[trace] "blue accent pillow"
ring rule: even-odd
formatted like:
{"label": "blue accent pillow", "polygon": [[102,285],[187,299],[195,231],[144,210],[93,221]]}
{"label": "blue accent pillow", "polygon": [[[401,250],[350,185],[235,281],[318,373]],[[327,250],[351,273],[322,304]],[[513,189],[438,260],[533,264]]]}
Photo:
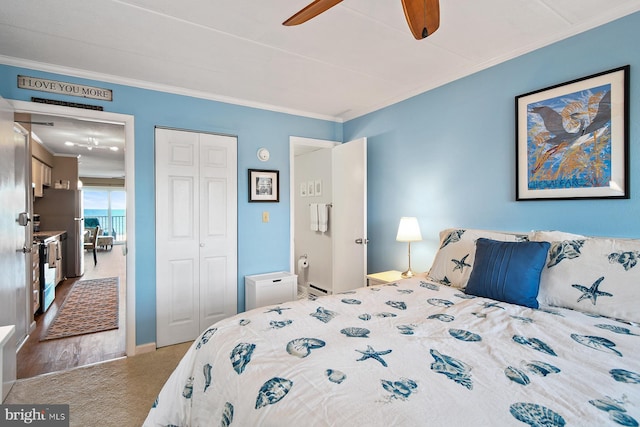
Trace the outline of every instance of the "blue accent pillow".
{"label": "blue accent pillow", "polygon": [[508,242],[479,238],[476,242],[475,260],[465,292],[474,295],[533,308],[538,308],[537,296],[539,289],[541,272],[545,264],[550,246],[549,242]]}

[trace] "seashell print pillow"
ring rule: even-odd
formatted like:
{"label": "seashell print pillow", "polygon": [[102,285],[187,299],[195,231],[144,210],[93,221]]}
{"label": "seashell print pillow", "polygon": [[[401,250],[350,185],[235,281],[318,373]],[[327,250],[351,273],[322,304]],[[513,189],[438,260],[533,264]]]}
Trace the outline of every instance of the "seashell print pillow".
{"label": "seashell print pillow", "polygon": [[440,239],[440,246],[435,256],[434,261],[427,275],[427,278],[444,285],[462,289],[466,287],[471,271],[475,256],[476,244],[476,240],[480,238],[484,238],[501,241],[524,241],[528,240],[527,235],[476,229],[457,229],[449,228],[441,231],[439,235]]}
{"label": "seashell print pillow", "polygon": [[640,240],[605,238],[580,238],[572,240],[552,241],[542,232],[537,232],[534,237],[537,241],[549,241],[551,246],[546,264],[542,271],[538,299],[541,306],[556,306],[569,308],[588,313],[640,323]]}
{"label": "seashell print pillow", "polygon": [[546,241],[550,242],[555,241],[584,239],[588,238],[582,235],[565,232],[556,230],[552,230],[546,231],[537,230],[530,233],[529,238],[532,241]]}

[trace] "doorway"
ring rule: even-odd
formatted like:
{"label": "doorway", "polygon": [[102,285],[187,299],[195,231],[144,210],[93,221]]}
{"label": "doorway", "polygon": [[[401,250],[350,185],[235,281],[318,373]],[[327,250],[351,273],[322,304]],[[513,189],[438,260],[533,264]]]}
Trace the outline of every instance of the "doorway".
{"label": "doorway", "polygon": [[[290,199],[291,255],[291,271],[297,275],[298,287],[298,294],[303,297],[307,295],[325,295],[331,292],[333,268],[332,257],[332,237],[333,231],[332,224],[328,224],[329,228],[324,232],[310,230],[308,213],[311,206],[319,203],[330,204],[332,199],[331,162],[331,151],[339,142],[291,137],[290,142],[290,178],[292,190]],[[315,185],[317,180],[320,191],[316,192]]]}
{"label": "doorway", "polygon": [[298,275],[299,294],[309,293],[318,296],[347,291],[366,284],[367,260],[367,183],[366,137],[345,143],[296,137],[290,137],[290,200],[291,254],[290,269]]}
{"label": "doorway", "polygon": [[[135,227],[134,216],[135,212],[134,171],[134,116],[90,110],[86,110],[43,104],[38,104],[21,101],[9,101],[17,113],[23,113],[35,115],[44,115],[74,120],[80,126],[96,122],[116,124],[124,127],[126,156],[124,160],[126,180],[124,186],[127,207],[126,211],[127,239],[126,244],[109,254],[121,256],[121,267],[124,284],[120,287],[125,291],[121,295],[120,300],[124,308],[120,310],[120,329],[124,331],[124,354],[129,355],[135,354]],[[77,358],[78,346],[74,344],[66,348],[61,348],[58,354],[66,356],[70,355]],[[101,351],[106,358],[110,358],[108,350]],[[97,361],[94,356],[94,361],[89,357],[85,363],[93,363]],[[83,280],[91,275],[82,276],[78,279]],[[86,265],[93,266],[93,259]],[[113,343],[106,343],[105,346],[113,346]],[[18,364],[22,356],[18,354]],[[68,279],[61,284],[67,283]]]}

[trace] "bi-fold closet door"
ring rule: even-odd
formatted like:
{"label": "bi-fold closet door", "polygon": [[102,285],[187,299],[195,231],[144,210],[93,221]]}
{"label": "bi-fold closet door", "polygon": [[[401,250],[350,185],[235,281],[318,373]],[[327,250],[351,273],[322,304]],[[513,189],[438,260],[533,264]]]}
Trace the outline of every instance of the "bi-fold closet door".
{"label": "bi-fold closet door", "polygon": [[237,138],[232,136],[200,133],[170,129],[157,128],[155,145],[156,193],[156,345],[160,347],[194,339],[212,323],[237,313]]}

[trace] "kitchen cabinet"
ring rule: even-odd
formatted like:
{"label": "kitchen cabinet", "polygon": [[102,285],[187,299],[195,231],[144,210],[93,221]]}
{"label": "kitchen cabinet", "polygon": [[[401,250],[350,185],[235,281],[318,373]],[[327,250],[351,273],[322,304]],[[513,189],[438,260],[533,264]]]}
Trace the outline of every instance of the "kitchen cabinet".
{"label": "kitchen cabinet", "polygon": [[42,170],[41,165],[42,163],[37,159],[32,157],[32,183],[34,195],[36,197],[42,197],[43,195]]}
{"label": "kitchen cabinet", "polygon": [[50,187],[52,182],[52,168],[47,165],[43,163],[42,164],[42,182],[43,186],[48,187]]}
{"label": "kitchen cabinet", "polygon": [[52,176],[52,171],[51,167],[32,156],[32,184],[35,197],[43,197],[43,188],[51,186]]}

